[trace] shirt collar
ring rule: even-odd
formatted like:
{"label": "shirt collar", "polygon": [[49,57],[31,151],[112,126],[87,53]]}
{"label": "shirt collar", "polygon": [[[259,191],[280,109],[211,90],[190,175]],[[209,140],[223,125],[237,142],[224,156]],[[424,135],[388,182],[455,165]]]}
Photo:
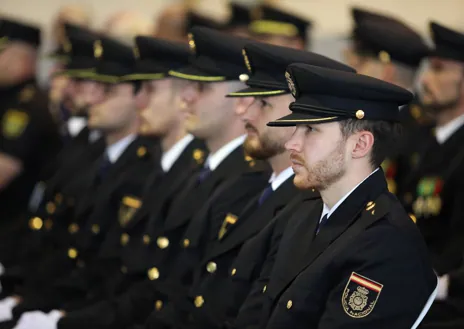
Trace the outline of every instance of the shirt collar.
{"label": "shirt collar", "polygon": [[161,158],[161,166],[164,172],[168,172],[180,156],[185,149],[190,143],[194,138],[194,136],[190,134],[188,134],[174,144],[168,151],[164,152]]}
{"label": "shirt collar", "polygon": [[435,136],[438,143],[441,144],[445,143],[447,139],[453,135],[464,123],[464,114],[460,116],[459,116],[443,126],[439,127],[436,127],[435,132]]}
{"label": "shirt collar", "polygon": [[280,184],[281,185],[294,174],[292,167],[288,167],[277,175],[273,172],[269,180],[270,185],[271,184],[273,192],[279,188]]}
{"label": "shirt collar", "polygon": [[221,164],[224,159],[238,147],[243,144],[244,141],[246,137],[246,135],[242,135],[242,136],[236,138],[231,141],[223,146],[217,151],[214,154],[210,154],[207,159],[205,163],[205,166],[207,166],[213,171]]}
{"label": "shirt collar", "polygon": [[70,117],[66,123],[68,132],[71,137],[76,137],[87,125],[87,121],[85,118],[79,117]]}
{"label": "shirt collar", "polygon": [[114,143],[106,148],[106,153],[110,162],[115,163],[130,144],[136,139],[136,135],[135,134],[131,134],[127,136]]}
{"label": "shirt collar", "polygon": [[329,208],[324,202],[323,210],[320,219],[321,219],[327,214],[328,219],[342,203],[350,196],[355,189],[359,187],[362,183],[379,170],[379,168],[377,168],[370,174],[345,195],[331,208]]}

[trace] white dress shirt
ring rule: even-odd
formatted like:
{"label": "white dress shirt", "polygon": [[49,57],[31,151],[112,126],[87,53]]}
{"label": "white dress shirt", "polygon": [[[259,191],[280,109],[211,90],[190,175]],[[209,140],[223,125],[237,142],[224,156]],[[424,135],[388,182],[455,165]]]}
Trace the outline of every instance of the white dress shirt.
{"label": "white dress shirt", "polygon": [[114,164],[131,143],[135,140],[137,136],[135,134],[131,134],[108,146],[107,147],[105,151],[108,158],[111,163]]}
{"label": "white dress shirt", "polygon": [[443,126],[439,127],[436,127],[435,132],[435,136],[438,143],[441,144],[445,143],[460,127],[464,124],[464,114],[460,116],[459,116]]}
{"label": "white dress shirt", "polygon": [[280,186],[281,185],[294,174],[292,167],[288,167],[277,175],[273,172],[269,180],[269,183],[271,183],[272,189],[274,191],[276,191]]}
{"label": "white dress shirt", "polygon": [[223,146],[217,151],[213,154],[210,154],[207,159],[205,163],[205,167],[208,166],[213,172],[222,162],[222,161],[236,149],[241,145],[242,145],[246,137],[246,135],[242,135],[242,136],[236,138]]}
{"label": "white dress shirt", "polygon": [[168,172],[180,156],[185,149],[190,143],[194,138],[194,136],[190,134],[188,134],[174,144],[168,151],[164,152],[161,158],[161,166],[164,172]]}
{"label": "white dress shirt", "polygon": [[76,137],[87,125],[87,119],[80,117],[70,117],[66,123],[67,129],[71,137]]}

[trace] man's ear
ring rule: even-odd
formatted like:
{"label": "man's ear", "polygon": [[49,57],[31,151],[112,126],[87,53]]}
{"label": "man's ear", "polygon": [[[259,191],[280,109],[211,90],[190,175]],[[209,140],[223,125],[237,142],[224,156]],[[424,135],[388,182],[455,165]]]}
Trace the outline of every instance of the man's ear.
{"label": "man's ear", "polygon": [[372,149],[374,144],[374,137],[372,133],[368,131],[360,131],[350,137],[355,139],[354,140],[354,144],[353,148],[351,152],[354,159],[357,159],[362,158],[367,156]]}

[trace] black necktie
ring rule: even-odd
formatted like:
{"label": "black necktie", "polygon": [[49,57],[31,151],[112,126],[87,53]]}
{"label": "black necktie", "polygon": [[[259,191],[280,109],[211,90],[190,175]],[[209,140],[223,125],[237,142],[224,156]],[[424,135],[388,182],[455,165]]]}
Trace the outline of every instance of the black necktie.
{"label": "black necktie", "polygon": [[199,184],[203,182],[211,173],[212,172],[208,165],[202,168],[198,175],[197,181]]}
{"label": "black necktie", "polygon": [[319,223],[316,231],[316,235],[318,234],[321,228],[325,225],[328,220],[328,214],[325,214],[322,218]]}
{"label": "black necktie", "polygon": [[260,205],[271,195],[273,191],[272,185],[270,182],[266,188],[265,188],[261,194],[260,199],[259,197],[258,204]]}

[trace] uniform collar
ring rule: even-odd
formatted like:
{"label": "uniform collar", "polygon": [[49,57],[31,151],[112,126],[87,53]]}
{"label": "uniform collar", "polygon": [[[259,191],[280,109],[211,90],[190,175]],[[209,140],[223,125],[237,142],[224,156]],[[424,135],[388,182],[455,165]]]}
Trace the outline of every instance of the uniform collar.
{"label": "uniform collar", "polygon": [[161,158],[161,166],[164,172],[168,172],[179,157],[185,149],[194,138],[194,136],[190,134],[188,134],[174,144],[168,151],[164,152]]}
{"label": "uniform collar", "polygon": [[106,148],[106,153],[110,162],[115,163],[130,144],[135,140],[137,136],[135,134],[131,134],[127,136],[114,143]]}
{"label": "uniform collar", "polygon": [[435,136],[437,141],[440,145],[443,144],[464,124],[464,114],[460,116],[459,116],[443,126],[439,127],[436,127],[435,132]]}
{"label": "uniform collar", "polygon": [[277,175],[273,172],[269,180],[270,185],[271,184],[273,192],[274,191],[276,191],[279,187],[281,185],[294,174],[292,167],[288,167]]}
{"label": "uniform collar", "polygon": [[246,135],[242,135],[242,136],[236,138],[226,144],[213,154],[210,154],[207,159],[205,163],[205,167],[208,167],[213,171],[218,167],[225,158],[241,145],[242,145],[246,137]]}

